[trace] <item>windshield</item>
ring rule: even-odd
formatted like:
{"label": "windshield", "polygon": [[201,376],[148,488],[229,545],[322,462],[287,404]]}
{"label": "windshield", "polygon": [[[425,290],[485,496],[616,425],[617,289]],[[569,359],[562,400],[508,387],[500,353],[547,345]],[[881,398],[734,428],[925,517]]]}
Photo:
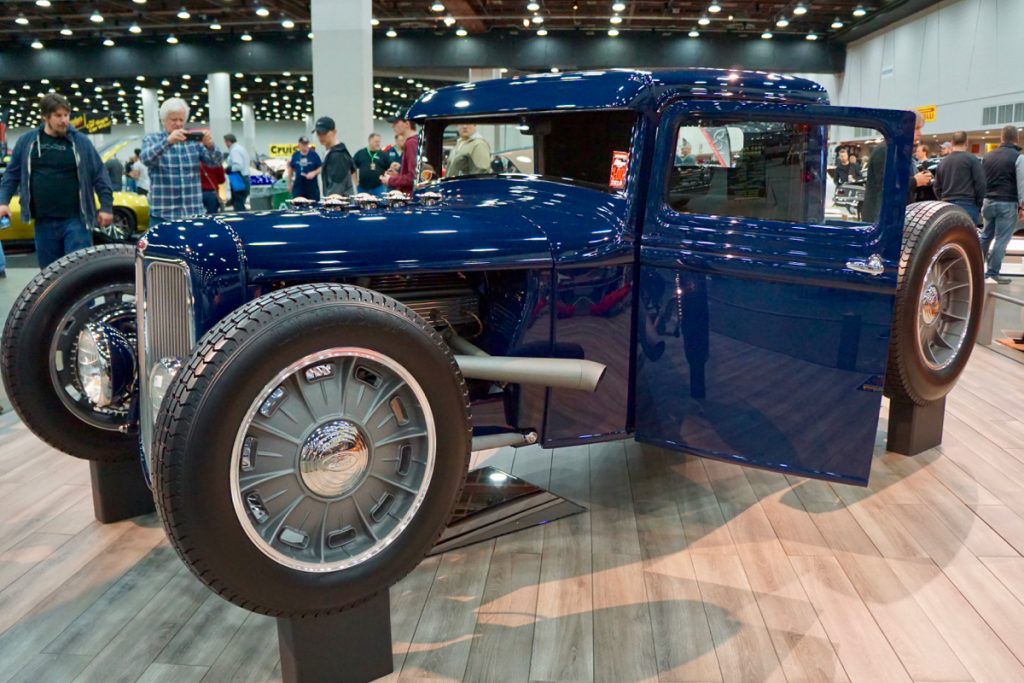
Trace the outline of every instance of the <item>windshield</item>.
{"label": "windshield", "polygon": [[444,181],[457,178],[526,174],[611,191],[625,190],[633,131],[639,117],[635,111],[602,111],[535,114],[514,117],[427,121],[423,134],[424,157],[421,162],[420,181],[424,182],[439,177]]}

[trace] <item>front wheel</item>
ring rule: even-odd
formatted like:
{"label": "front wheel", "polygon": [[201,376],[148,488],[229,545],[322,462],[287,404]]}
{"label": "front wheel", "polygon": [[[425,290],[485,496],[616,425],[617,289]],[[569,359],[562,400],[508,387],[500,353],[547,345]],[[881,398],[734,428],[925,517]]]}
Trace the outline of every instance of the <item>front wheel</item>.
{"label": "front wheel", "polygon": [[911,205],[907,211],[892,328],[886,383],[886,395],[922,405],[941,399],[953,388],[971,353],[977,334],[983,299],[983,261],[976,227],[961,209],[943,202],[922,202]]}
{"label": "front wheel", "polygon": [[410,310],[384,295],[341,285],[302,285],[268,294],[239,309],[207,334],[174,381],[160,411],[154,447],[156,497],[168,535],[184,560],[199,578],[230,601],[256,612],[291,617],[328,613],[362,602],[394,584],[424,558],[446,523],[467,471],[471,438],[467,390],[450,351],[439,335]]}

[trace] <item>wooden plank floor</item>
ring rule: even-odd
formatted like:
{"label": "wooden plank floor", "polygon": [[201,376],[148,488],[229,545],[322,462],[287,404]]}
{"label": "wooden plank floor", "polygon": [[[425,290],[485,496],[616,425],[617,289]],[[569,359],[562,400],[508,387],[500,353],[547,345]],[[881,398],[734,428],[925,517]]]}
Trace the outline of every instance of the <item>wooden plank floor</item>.
{"label": "wooden plank floor", "polygon": [[[395,670],[389,681],[694,681],[1024,681],[1024,366],[980,348],[948,402],[944,445],[912,459],[877,450],[869,489],[785,477],[623,442],[550,451],[537,448],[477,454],[475,461],[492,463],[589,505],[584,514],[425,561],[392,591]],[[193,578],[170,549],[154,516],[104,526],[93,522],[86,465],[46,448],[9,413],[0,416],[0,681],[280,681],[274,620],[240,610],[214,596]],[[884,444],[884,413],[877,443]]]}

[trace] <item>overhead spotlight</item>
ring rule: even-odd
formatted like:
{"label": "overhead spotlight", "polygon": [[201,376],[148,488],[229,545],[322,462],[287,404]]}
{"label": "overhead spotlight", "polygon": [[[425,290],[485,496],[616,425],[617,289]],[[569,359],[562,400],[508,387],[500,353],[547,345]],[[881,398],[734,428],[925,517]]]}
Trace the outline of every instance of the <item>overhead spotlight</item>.
{"label": "overhead spotlight", "polygon": [[445,7],[443,3],[438,1],[436,1],[431,4],[430,10],[438,13],[445,11]]}
{"label": "overhead spotlight", "polygon": [[807,13],[807,7],[802,3],[798,3],[793,10],[794,15],[801,16]]}
{"label": "overhead spotlight", "polygon": [[389,38],[394,38],[398,35],[394,28],[389,28],[385,35]]}
{"label": "overhead spotlight", "polygon": [[244,32],[240,37],[240,39],[244,42],[249,42],[253,39],[251,35],[247,32]]}
{"label": "overhead spotlight", "polygon": [[210,25],[209,28],[214,31],[219,31],[222,29],[222,25],[217,21],[213,21]]}
{"label": "overhead spotlight", "polygon": [[372,17],[374,18],[371,18],[371,26],[375,27],[379,25],[380,21],[376,17]]}
{"label": "overhead spotlight", "polygon": [[255,9],[255,14],[260,17],[267,17],[270,13],[266,7],[260,6]]}
{"label": "overhead spotlight", "polygon": [[182,7],[176,14],[177,18],[183,20],[187,20],[191,18],[191,14],[186,7]]}
{"label": "overhead spotlight", "polygon": [[34,49],[40,50],[44,48],[44,47],[43,43],[38,39],[34,39],[30,46]]}
{"label": "overhead spotlight", "polygon": [[[625,2],[615,2],[612,6],[612,11],[617,12],[622,12],[626,9]],[[576,9],[576,7],[573,8]]]}
{"label": "overhead spotlight", "polygon": [[60,30],[60,34],[64,36],[69,36],[73,35],[73,31],[68,26],[64,25]]}
{"label": "overhead spotlight", "polygon": [[90,16],[90,21],[97,23],[102,23],[104,20],[103,16],[99,12],[98,10],[94,10]]}
{"label": "overhead spotlight", "polygon": [[134,3],[137,4],[141,5],[146,4],[147,0],[133,0]]}
{"label": "overhead spotlight", "polygon": [[616,25],[621,24],[622,21],[622,17],[618,15],[614,15],[609,19],[610,23]]}
{"label": "overhead spotlight", "polygon": [[443,22],[446,26],[450,27],[456,23],[456,20],[451,16],[449,15],[444,17]]}
{"label": "overhead spotlight", "polygon": [[178,40],[174,34],[170,34],[166,39],[166,42],[173,45],[178,44]]}
{"label": "overhead spotlight", "polygon": [[693,29],[687,35],[691,38],[696,38],[700,36],[699,30]]}
{"label": "overhead spotlight", "polygon": [[831,24],[830,27],[837,30],[843,28],[844,24],[840,18],[836,17]]}
{"label": "overhead spotlight", "polygon": [[698,21],[698,24],[702,26],[706,26],[710,24],[711,22],[710,18],[705,15],[706,16],[702,16]]}
{"label": "overhead spotlight", "polygon": [[532,23],[537,24],[541,24],[544,22],[544,18],[542,16],[538,15],[534,15],[532,18]]}
{"label": "overhead spotlight", "polygon": [[39,7],[45,8],[49,8],[52,4],[50,0],[36,0],[35,4]]}
{"label": "overhead spotlight", "polygon": [[141,27],[134,21],[129,28],[129,32],[133,34],[138,34],[142,32]]}
{"label": "overhead spotlight", "polygon": [[309,40],[313,40],[314,38],[314,33],[315,32],[311,31],[307,33],[307,37]]}
{"label": "overhead spotlight", "polygon": [[769,31],[766,31],[761,34],[761,38],[765,40],[770,40],[773,38],[773,34]]}
{"label": "overhead spotlight", "polygon": [[776,20],[776,26],[780,28],[785,28],[789,25],[789,21],[786,17],[782,16]]}
{"label": "overhead spotlight", "polygon": [[612,37],[616,37],[620,34],[619,33],[618,29],[613,28],[608,31],[608,36]]}
{"label": "overhead spotlight", "polygon": [[527,10],[531,12],[534,12],[539,11],[540,7],[539,3],[535,2],[529,2],[527,5]]}
{"label": "overhead spotlight", "polygon": [[547,36],[548,32],[546,28],[541,27],[541,28],[537,30],[536,35],[542,37]]}
{"label": "overhead spotlight", "polygon": [[15,21],[19,25],[28,25],[30,20],[23,15],[24,14],[19,14]]}
{"label": "overhead spotlight", "polygon": [[859,18],[865,16],[867,12],[863,5],[858,5],[852,12],[853,16]]}
{"label": "overhead spotlight", "polygon": [[106,47],[113,47],[115,44],[115,42],[112,38],[108,37],[103,40],[103,45]]}
{"label": "overhead spotlight", "polygon": [[282,27],[289,30],[295,28],[295,23],[292,19],[286,17],[286,18],[282,19],[281,24]]}
{"label": "overhead spotlight", "polygon": [[818,38],[817,34],[812,31],[812,32],[808,33],[805,39],[809,41],[814,41],[818,40]]}
{"label": "overhead spotlight", "polygon": [[712,2],[709,6],[707,11],[711,13],[717,13],[721,11],[721,5],[716,2]]}
{"label": "overhead spotlight", "polygon": [[455,31],[457,37],[465,37],[468,35],[468,31],[464,28],[461,27]]}

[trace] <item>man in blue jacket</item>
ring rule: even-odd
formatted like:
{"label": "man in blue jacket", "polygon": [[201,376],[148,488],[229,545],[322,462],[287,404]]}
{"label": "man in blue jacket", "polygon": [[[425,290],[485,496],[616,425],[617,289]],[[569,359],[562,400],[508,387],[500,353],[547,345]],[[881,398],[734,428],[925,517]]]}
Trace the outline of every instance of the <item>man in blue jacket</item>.
{"label": "man in blue jacket", "polygon": [[[92,228],[97,225],[104,228],[113,221],[113,197],[110,182],[96,149],[88,138],[70,126],[70,105],[63,96],[51,92],[40,100],[40,112],[44,123],[37,129],[23,134],[18,140],[0,185],[0,216],[10,216],[9,202],[14,195],[19,194],[23,221],[35,220],[35,245],[40,268],[45,268],[64,255],[92,245]],[[100,209],[96,211],[94,194],[99,197]]]}

